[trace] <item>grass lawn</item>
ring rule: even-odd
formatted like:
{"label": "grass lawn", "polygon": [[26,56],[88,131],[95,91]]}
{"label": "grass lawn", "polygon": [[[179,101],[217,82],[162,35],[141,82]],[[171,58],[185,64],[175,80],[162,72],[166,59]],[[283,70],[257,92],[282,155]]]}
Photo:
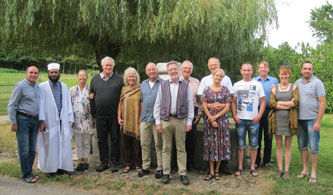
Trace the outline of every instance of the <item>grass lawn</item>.
{"label": "grass lawn", "polygon": [[[297,138],[294,137],[292,146],[293,154],[290,170],[290,178],[288,179],[275,178],[273,174],[266,174],[266,178],[269,184],[273,186],[271,194],[333,194],[333,181],[332,177],[333,169],[333,154],[332,156],[333,146],[332,141],[333,133],[332,129],[333,123],[333,114],[326,114],[322,122],[320,146],[319,160],[317,172],[318,183],[312,184],[308,182],[309,178],[299,179],[295,176],[301,172],[302,168],[301,160],[299,151],[297,147]],[[61,185],[68,187],[78,188],[86,190],[94,190],[98,189],[102,193],[110,193],[159,194],[219,194],[223,191],[221,186],[221,191],[212,191],[208,188],[200,191],[201,192],[196,191],[195,188],[180,187],[175,188],[163,185],[158,185],[145,182],[139,182],[131,180],[117,180],[96,174],[90,175],[66,176],[57,176],[53,178],[48,178],[40,172],[38,173],[43,176],[38,183]],[[9,123],[4,125],[0,125],[0,174],[9,176],[11,177],[20,178],[21,176],[17,152],[16,138],[14,133],[10,131],[10,127]],[[273,171],[269,171],[273,173],[277,170],[275,155],[275,142],[274,140],[272,156]],[[232,181],[236,178],[232,177]]]}
{"label": "grass lawn", "polygon": [[[0,68],[0,92],[1,90],[0,97],[0,115],[5,115],[8,113],[7,110],[8,101],[9,101],[13,87],[17,83],[25,78],[25,71],[20,71],[2,68]],[[77,84],[78,83],[77,78],[77,76],[73,74],[61,74],[60,81],[64,82],[67,86],[69,88]],[[48,80],[48,76],[46,72],[41,72],[37,81],[38,84],[47,80]],[[91,79],[93,75],[97,73],[99,71],[95,71],[89,70],[88,73],[89,75],[87,83],[89,84]]]}

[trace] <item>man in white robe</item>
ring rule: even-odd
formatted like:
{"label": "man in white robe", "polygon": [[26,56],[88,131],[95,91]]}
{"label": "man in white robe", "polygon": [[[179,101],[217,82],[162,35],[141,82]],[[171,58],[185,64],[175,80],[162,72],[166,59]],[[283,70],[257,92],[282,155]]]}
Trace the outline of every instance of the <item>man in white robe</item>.
{"label": "man in white robe", "polygon": [[72,131],[71,127],[74,120],[70,98],[67,85],[59,81],[60,75],[60,65],[56,63],[52,63],[48,65],[48,70],[49,80],[40,84],[41,96],[41,102],[39,119],[45,122],[40,124],[40,131],[37,138],[38,158],[38,167],[41,171],[50,174],[47,176],[52,176],[56,174],[61,174],[74,171],[73,165],[71,139],[72,135]]}

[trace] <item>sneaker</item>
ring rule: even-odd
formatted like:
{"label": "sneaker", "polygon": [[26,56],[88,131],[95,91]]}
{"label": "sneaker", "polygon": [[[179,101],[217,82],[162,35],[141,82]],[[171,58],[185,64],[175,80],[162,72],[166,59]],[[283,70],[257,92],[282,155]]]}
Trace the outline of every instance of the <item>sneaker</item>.
{"label": "sneaker", "polygon": [[117,164],[116,161],[113,161],[111,165],[111,171],[113,172],[117,172],[118,170]]}
{"label": "sneaker", "polygon": [[109,168],[108,163],[101,163],[96,169],[97,172],[102,172],[107,169]]}
{"label": "sneaker", "polygon": [[189,185],[190,183],[190,182],[187,176],[185,175],[181,175],[180,177],[180,181],[184,184],[182,185]]}

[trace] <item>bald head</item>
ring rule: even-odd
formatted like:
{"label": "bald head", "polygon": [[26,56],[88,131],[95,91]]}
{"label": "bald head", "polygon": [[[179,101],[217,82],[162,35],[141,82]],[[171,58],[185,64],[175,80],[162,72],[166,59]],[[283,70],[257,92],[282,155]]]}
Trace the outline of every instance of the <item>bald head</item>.
{"label": "bald head", "polygon": [[36,81],[38,78],[39,72],[37,67],[35,66],[29,66],[26,70],[26,79],[33,84],[37,82]]}
{"label": "bald head", "polygon": [[146,66],[146,75],[150,78],[148,79],[152,82],[155,82],[157,80],[158,74],[158,70],[156,64],[152,62],[149,62]]}

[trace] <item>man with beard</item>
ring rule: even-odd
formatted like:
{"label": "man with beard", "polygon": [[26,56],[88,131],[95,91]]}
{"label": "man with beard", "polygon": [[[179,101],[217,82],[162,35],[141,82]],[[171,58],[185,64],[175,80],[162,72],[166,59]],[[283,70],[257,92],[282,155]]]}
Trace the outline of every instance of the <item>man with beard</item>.
{"label": "man with beard", "polygon": [[48,176],[52,176],[56,174],[63,174],[68,171],[72,172],[74,170],[73,166],[71,141],[72,133],[71,125],[74,121],[70,97],[66,84],[59,81],[60,75],[60,65],[57,63],[50,63],[48,66],[48,74],[49,80],[40,84],[41,96],[41,101],[39,119],[43,121],[40,125],[40,131],[37,138],[38,156],[38,168],[43,172],[48,173]]}

